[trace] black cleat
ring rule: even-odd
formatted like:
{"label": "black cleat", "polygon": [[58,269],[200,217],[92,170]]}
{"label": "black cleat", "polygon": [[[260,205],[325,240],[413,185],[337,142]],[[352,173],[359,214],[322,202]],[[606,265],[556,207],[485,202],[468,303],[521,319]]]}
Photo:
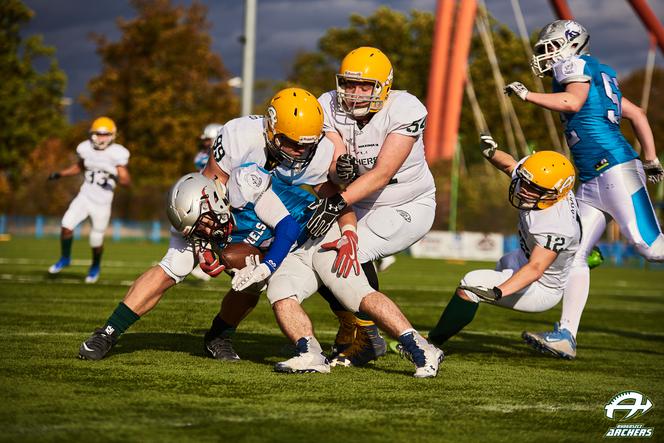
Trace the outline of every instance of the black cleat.
{"label": "black cleat", "polygon": [[216,337],[209,340],[206,338],[204,342],[205,353],[210,357],[217,360],[232,362],[240,361],[240,358],[233,348],[232,339],[229,337]]}
{"label": "black cleat", "polygon": [[85,360],[102,360],[115,344],[118,339],[106,330],[102,328],[98,328],[94,332],[86,341],[82,343],[79,349],[78,358]]}

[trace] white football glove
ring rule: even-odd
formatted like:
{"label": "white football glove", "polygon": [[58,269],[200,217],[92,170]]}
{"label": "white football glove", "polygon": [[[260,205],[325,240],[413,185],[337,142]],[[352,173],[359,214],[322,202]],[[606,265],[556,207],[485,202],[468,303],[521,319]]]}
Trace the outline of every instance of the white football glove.
{"label": "white football glove", "polygon": [[250,255],[245,258],[245,267],[239,270],[235,269],[231,283],[232,289],[238,292],[243,291],[253,284],[266,280],[271,274],[270,268],[264,263],[260,263],[260,259],[258,255],[254,256]]}
{"label": "white football glove", "polygon": [[480,144],[482,151],[482,155],[487,159],[491,159],[495,154],[496,149],[499,147],[491,135],[487,134],[480,134]]}
{"label": "white football glove", "polygon": [[643,166],[645,174],[646,172],[647,180],[651,183],[658,183],[664,179],[664,170],[658,158],[653,159],[655,160],[649,160],[643,161]]}
{"label": "white football glove", "polygon": [[505,94],[509,96],[513,94],[518,96],[520,99],[525,101],[529,91],[521,82],[513,82],[509,84],[504,88]]}

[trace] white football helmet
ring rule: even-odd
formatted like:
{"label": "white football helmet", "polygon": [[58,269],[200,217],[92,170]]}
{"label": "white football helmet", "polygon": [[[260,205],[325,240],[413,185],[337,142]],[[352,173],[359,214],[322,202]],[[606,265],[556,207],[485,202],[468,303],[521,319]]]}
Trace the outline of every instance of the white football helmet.
{"label": "white football helmet", "polygon": [[542,77],[551,70],[554,64],[560,61],[576,55],[588,54],[590,50],[589,34],[585,28],[577,22],[572,20],[557,20],[547,25],[546,25],[540,33],[537,41],[534,46],[531,62],[531,66],[535,75]]}
{"label": "white football helmet", "polygon": [[228,242],[233,228],[233,220],[226,192],[226,187],[218,180],[212,180],[199,173],[190,173],[179,179],[171,189],[168,198],[167,215],[173,227],[189,240],[195,240],[204,244],[211,243],[221,248]]}
{"label": "white football helmet", "polygon": [[218,123],[211,123],[206,126],[200,136],[200,139],[203,140],[209,139],[214,141],[218,134],[223,129],[223,125]]}

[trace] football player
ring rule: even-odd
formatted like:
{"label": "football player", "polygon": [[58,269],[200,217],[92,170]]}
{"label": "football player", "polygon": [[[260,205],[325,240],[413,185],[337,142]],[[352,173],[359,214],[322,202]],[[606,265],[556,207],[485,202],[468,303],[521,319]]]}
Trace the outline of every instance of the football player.
{"label": "football player", "polygon": [[[197,171],[201,171],[207,164],[210,154],[210,150],[215,139],[223,127],[223,125],[218,123],[211,123],[206,125],[202,133],[199,138],[199,150],[194,159],[194,165]],[[192,269],[191,275],[196,278],[205,281],[209,281],[212,277],[203,271],[198,264]]]}
{"label": "football player", "polygon": [[[275,176],[290,186],[308,184],[320,191],[327,181],[327,175],[333,152],[332,143],[322,137],[323,114],[319,103],[309,92],[298,88],[287,88],[275,94],[265,116],[246,116],[229,121],[217,136],[211,149],[212,155],[202,173],[206,177],[218,179],[222,184],[226,184],[233,171],[243,165],[254,164],[272,171]],[[102,328],[97,329],[80,347],[79,356],[85,359],[98,360],[104,357],[126,329],[155,307],[166,290],[180,282],[190,273],[197,261],[202,269],[212,276],[219,275],[224,269],[214,254],[204,247],[194,251],[194,244],[183,238],[181,234],[172,232],[169,249],[159,264],[149,269],[137,279]],[[300,228],[291,215],[275,222],[274,217],[283,214],[278,201],[269,192],[264,201],[270,203],[264,211],[256,211],[264,225],[274,224],[274,237],[264,261],[257,269],[250,267],[236,274],[235,279],[262,281],[279,265],[299,235]],[[231,291],[222,305],[231,310],[226,317],[216,316],[205,340],[206,351],[214,358],[233,361],[239,359],[230,346],[230,337],[242,317],[241,312],[250,310],[257,303],[257,297],[253,299]],[[258,181],[249,174],[241,188],[254,186]]]}
{"label": "football player", "polygon": [[[553,93],[532,93],[520,82],[513,82],[505,88],[507,94],[553,111],[558,111],[564,127],[564,133],[581,182],[577,190],[583,237],[571,271],[564,298],[561,318],[552,331],[540,333],[524,332],[524,339],[537,348],[563,358],[574,358],[576,354],[576,337],[582,312],[588,297],[590,278],[587,257],[603,233],[609,220],[614,219],[623,234],[646,260],[660,262],[664,260],[664,239],[647,191],[646,182],[656,183],[664,179],[664,172],[656,154],[653,134],[645,114],[638,106],[622,96],[614,70],[590,55],[589,34],[583,26],[573,20],[557,20],[545,26],[534,46],[534,53],[531,64],[535,75],[553,77]],[[629,120],[643,149],[643,162],[620,131],[620,121],[623,117]]]}
{"label": "football player", "polygon": [[95,283],[99,280],[104,234],[109,222],[114,191],[117,184],[129,187],[131,180],[127,166],[130,155],[129,151],[123,146],[114,142],[117,131],[115,123],[109,117],[100,117],[93,121],[89,131],[90,138],[82,142],[76,148],[78,161],[65,169],[50,173],[48,180],[55,180],[84,173],[84,180],[79,192],[70,204],[62,219],[61,236],[61,258],[47,270],[51,274],[57,274],[64,268],[70,265],[74,228],[90,216],[91,226],[89,241],[92,250],[92,262],[85,280],[86,283]]}
{"label": "football player", "polygon": [[[336,250],[345,248],[348,244],[337,226],[329,231],[324,239],[308,240],[306,230],[302,229],[295,248],[275,271],[263,273],[260,269],[269,265],[270,248],[262,261],[257,257],[247,257],[245,269],[235,271],[232,286],[236,293],[243,292],[242,297],[259,296],[268,277],[267,294],[279,325],[285,335],[295,343],[296,356],[275,366],[276,371],[294,373],[318,372],[325,373],[330,372],[330,366],[314,334],[310,319],[299,304],[316,291],[322,281],[353,313],[360,308],[376,318],[384,329],[401,342],[404,354],[416,364],[415,377],[434,377],[443,356],[442,352],[425,341],[412,327],[394,303],[371,288],[365,276],[339,269],[346,277],[340,279],[336,271],[340,264]],[[294,213],[298,223],[303,229],[311,214],[308,205],[315,200],[314,196],[303,190],[285,183],[277,176],[254,164],[247,164],[233,170],[228,181],[229,202],[233,209],[233,219],[226,213],[213,216],[208,214],[208,200],[215,201],[224,194],[222,185],[197,174],[190,174],[179,180],[170,193],[168,215],[174,227],[183,234],[186,241],[194,243],[202,241],[223,247],[225,240],[209,238],[223,220],[234,220],[237,224],[231,236],[233,242],[245,242],[261,248],[267,243],[279,241],[273,232],[283,219]],[[216,338],[207,339],[207,351],[215,357],[215,352],[234,352],[228,339],[223,334]],[[354,214],[349,212],[338,220],[354,224]],[[257,279],[250,277],[257,272],[261,276]],[[216,187],[223,191],[209,192]],[[277,204],[270,204],[273,198]],[[344,231],[353,228],[345,226]],[[232,308],[239,309],[241,304]]]}
{"label": "football player", "polygon": [[466,273],[436,325],[429,333],[429,340],[438,345],[444,343],[472,321],[481,302],[525,312],[541,312],[554,307],[562,297],[574,256],[579,246],[581,232],[577,212],[577,204],[572,190],[575,180],[575,171],[570,161],[563,155],[553,151],[536,152],[517,163],[509,154],[497,149],[497,143],[488,135],[482,135],[481,140],[482,153],[494,166],[512,178],[508,193],[510,203],[519,209],[518,233],[520,240],[520,248],[503,256],[497,264],[495,270],[477,270]]}
{"label": "football player", "polygon": [[[391,62],[383,52],[374,47],[360,47],[347,54],[342,61],[336,79],[337,88],[318,97],[325,115],[324,130],[327,138],[335,144],[334,161],[330,168],[330,177],[346,186],[345,190],[325,199],[320,199],[307,228],[314,237],[324,235],[344,207],[352,206],[358,218],[357,235],[361,240],[358,254],[360,262],[374,289],[378,290],[378,281],[372,261],[398,253],[422,238],[431,228],[435,213],[435,187],[434,180],[425,160],[422,135],[428,110],[416,97],[406,91],[392,90],[393,72]],[[385,353],[386,347],[375,326],[366,316],[354,317],[338,303],[335,298],[328,295],[327,299],[340,320],[340,327],[335,342],[332,365],[360,365]]]}
{"label": "football player", "polygon": [[207,164],[211,149],[214,141],[223,128],[223,125],[218,123],[210,123],[204,128],[203,132],[200,136],[200,148],[194,160],[194,165],[198,171],[202,170]]}

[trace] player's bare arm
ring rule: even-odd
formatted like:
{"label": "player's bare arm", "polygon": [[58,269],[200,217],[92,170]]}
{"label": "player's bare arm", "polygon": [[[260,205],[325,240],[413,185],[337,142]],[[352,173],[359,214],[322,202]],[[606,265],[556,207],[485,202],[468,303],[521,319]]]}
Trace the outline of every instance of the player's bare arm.
{"label": "player's bare arm", "polygon": [[480,137],[480,148],[481,146],[483,156],[495,167],[511,177],[513,171],[517,164],[516,160],[509,154],[498,149],[498,145],[492,137],[488,134],[482,134]]}
{"label": "player's bare arm", "polygon": [[540,246],[536,245],[531,254],[528,263],[521,268],[516,272],[505,282],[498,286],[502,293],[503,297],[511,295],[528,286],[534,282],[540,279],[546,270],[555,260],[558,253]]}
{"label": "player's bare arm", "polygon": [[400,134],[393,133],[387,136],[383,145],[377,158],[375,167],[362,175],[349,185],[341,195],[348,205],[352,205],[388,185],[391,180],[405,161],[410,153],[417,138]]}
{"label": "player's bare arm", "polygon": [[506,95],[515,95],[527,102],[529,102],[553,111],[569,113],[576,113],[582,108],[586,101],[590,87],[590,82],[572,82],[567,84],[564,92],[550,93],[541,93],[529,91],[519,82],[513,82],[505,88]]}
{"label": "player's bare arm", "polygon": [[622,96],[621,104],[622,116],[630,121],[638,140],[641,145],[643,153],[643,158],[647,161],[655,160],[657,158],[653,133],[644,110],[626,98]]}
{"label": "player's bare arm", "polygon": [[216,161],[212,155],[208,161],[205,167],[200,173],[211,179],[217,179],[221,181],[221,183],[225,184],[228,182],[229,176],[226,172],[224,172]]}
{"label": "player's bare arm", "polygon": [[82,159],[77,162],[64,169],[59,171],[53,172],[48,176],[48,180],[56,180],[62,177],[66,177],[73,176],[80,174],[84,169],[83,165],[83,161]]}
{"label": "player's bare arm", "polygon": [[128,168],[125,166],[117,166],[117,170],[118,184],[128,187],[131,183],[131,177]]}

